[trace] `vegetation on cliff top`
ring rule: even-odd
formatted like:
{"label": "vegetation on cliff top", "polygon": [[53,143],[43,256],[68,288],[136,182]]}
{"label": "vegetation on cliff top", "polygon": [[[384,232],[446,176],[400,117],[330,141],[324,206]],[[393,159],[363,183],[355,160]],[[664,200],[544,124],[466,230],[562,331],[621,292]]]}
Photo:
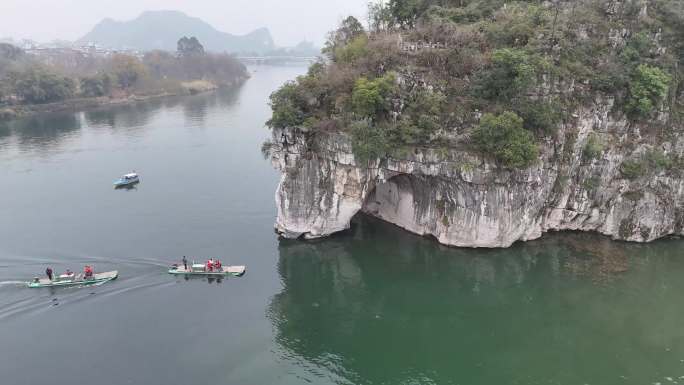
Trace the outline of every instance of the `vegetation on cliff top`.
{"label": "vegetation on cliff top", "polygon": [[[552,2],[489,0],[392,0],[372,4],[369,8],[369,30],[351,16],[330,34],[325,50],[329,60],[311,66],[307,75],[285,85],[270,97],[274,115],[268,123],[271,127],[303,126],[312,134],[331,129],[348,130],[352,136],[356,154],[362,158],[379,158],[400,153],[403,148],[415,146],[453,146],[485,152],[506,168],[528,167],[538,156],[537,141],[551,136],[577,106],[605,97],[615,99],[614,113],[640,124],[654,124],[660,115],[672,120],[681,118],[684,100],[684,2],[680,0],[585,0]],[[596,156],[597,149],[594,145],[585,155]]]}

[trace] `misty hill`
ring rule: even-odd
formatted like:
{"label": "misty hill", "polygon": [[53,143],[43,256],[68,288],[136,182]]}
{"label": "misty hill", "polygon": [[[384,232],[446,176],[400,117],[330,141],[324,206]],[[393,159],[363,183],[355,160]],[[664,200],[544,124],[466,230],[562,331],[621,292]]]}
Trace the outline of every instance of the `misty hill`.
{"label": "misty hill", "polygon": [[283,47],[275,49],[267,53],[268,56],[283,56],[306,57],[311,57],[320,55],[321,49],[315,46],[314,43],[307,41],[303,41],[293,47]]}
{"label": "misty hill", "polygon": [[172,51],[176,51],[176,44],[180,36],[194,36],[199,39],[207,50],[217,52],[242,53],[240,52],[261,53],[273,50],[275,46],[271,35],[268,29],[262,28],[245,35],[234,35],[216,30],[213,26],[198,18],[191,17],[181,12],[175,11],[146,11],[134,20],[121,22],[110,19],[104,19],[78,41],[84,43],[90,42],[113,48],[121,48],[136,49],[145,51],[157,49]]}

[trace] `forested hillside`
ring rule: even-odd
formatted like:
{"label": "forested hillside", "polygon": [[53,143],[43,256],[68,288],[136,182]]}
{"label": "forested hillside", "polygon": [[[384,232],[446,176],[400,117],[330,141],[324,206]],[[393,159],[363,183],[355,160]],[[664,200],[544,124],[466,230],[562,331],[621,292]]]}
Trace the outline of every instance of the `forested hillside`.
{"label": "forested hillside", "polygon": [[[570,122],[577,107],[600,98],[612,99],[612,117],[666,136],[681,129],[684,94],[684,2],[680,0],[624,0],[531,1],[478,0],[393,0],[370,5],[370,30],[353,17],[346,18],[339,28],[330,34],[325,50],[330,60],[312,66],[307,75],[287,84],[272,95],[273,116],[268,125],[279,128],[298,126],[309,132],[337,130],[352,133],[355,155],[362,160],[380,158],[418,147],[458,148],[487,154],[504,168],[524,168],[537,161],[540,143],[554,138],[559,126]],[[598,156],[604,144],[595,139],[584,154],[588,157]]]}
{"label": "forested hillside", "polygon": [[12,106],[33,105],[59,102],[77,98],[109,98],[116,99],[162,95],[194,93],[222,86],[240,83],[248,77],[245,66],[231,55],[206,53],[201,43],[195,38],[182,37],[178,42],[177,52],[151,51],[141,56],[118,53],[105,56],[88,55],[78,51],[60,50],[50,54],[36,55],[26,54],[20,49],[8,44],[0,44],[0,107],[6,106],[2,115],[12,116]]}

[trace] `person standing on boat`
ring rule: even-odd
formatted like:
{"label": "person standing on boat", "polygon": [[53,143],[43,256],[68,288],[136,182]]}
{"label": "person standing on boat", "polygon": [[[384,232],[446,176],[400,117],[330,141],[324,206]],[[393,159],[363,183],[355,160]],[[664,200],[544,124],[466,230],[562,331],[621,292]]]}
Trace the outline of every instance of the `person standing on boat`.
{"label": "person standing on boat", "polygon": [[92,278],[93,274],[92,266],[86,265],[84,269],[84,274],[85,278]]}
{"label": "person standing on boat", "polygon": [[53,279],[53,269],[52,271],[51,267],[47,267],[46,271],[45,272],[49,280],[52,281]]}
{"label": "person standing on boat", "polygon": [[187,261],[186,256],[183,256],[182,260],[184,267],[184,268],[187,272],[188,268],[187,265]]}
{"label": "person standing on boat", "polygon": [[220,260],[218,259],[217,258],[214,262],[214,268],[218,271],[220,272],[221,270],[221,265],[222,267]]}

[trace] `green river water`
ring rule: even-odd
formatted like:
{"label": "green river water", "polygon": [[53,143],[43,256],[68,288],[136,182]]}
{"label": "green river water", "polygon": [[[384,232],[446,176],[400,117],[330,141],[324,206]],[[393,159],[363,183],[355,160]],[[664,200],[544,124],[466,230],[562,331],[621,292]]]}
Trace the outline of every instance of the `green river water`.
{"label": "green river water", "polygon": [[[503,250],[450,249],[372,218],[355,217],[351,231],[325,239],[307,242],[278,240],[273,231],[274,195],[279,176],[258,149],[269,133],[263,126],[269,115],[267,97],[278,85],[306,71],[304,67],[251,67],[252,78],[237,90],[76,113],[54,114],[0,124],[0,385],[42,385],[56,382],[95,383],[102,385],[317,384],[684,384],[684,308],[682,301],[684,266],[681,240],[668,239],[644,245],[615,242],[598,235],[573,233],[553,234]],[[30,290],[21,284],[52,266],[55,270],[80,269],[87,263],[99,270],[118,269],[120,279],[97,287]],[[248,265],[245,277],[221,280],[185,279],[166,274],[166,267],[184,255],[200,260],[217,255],[226,263]],[[112,190],[112,180],[135,168],[143,181],[133,190]]]}

